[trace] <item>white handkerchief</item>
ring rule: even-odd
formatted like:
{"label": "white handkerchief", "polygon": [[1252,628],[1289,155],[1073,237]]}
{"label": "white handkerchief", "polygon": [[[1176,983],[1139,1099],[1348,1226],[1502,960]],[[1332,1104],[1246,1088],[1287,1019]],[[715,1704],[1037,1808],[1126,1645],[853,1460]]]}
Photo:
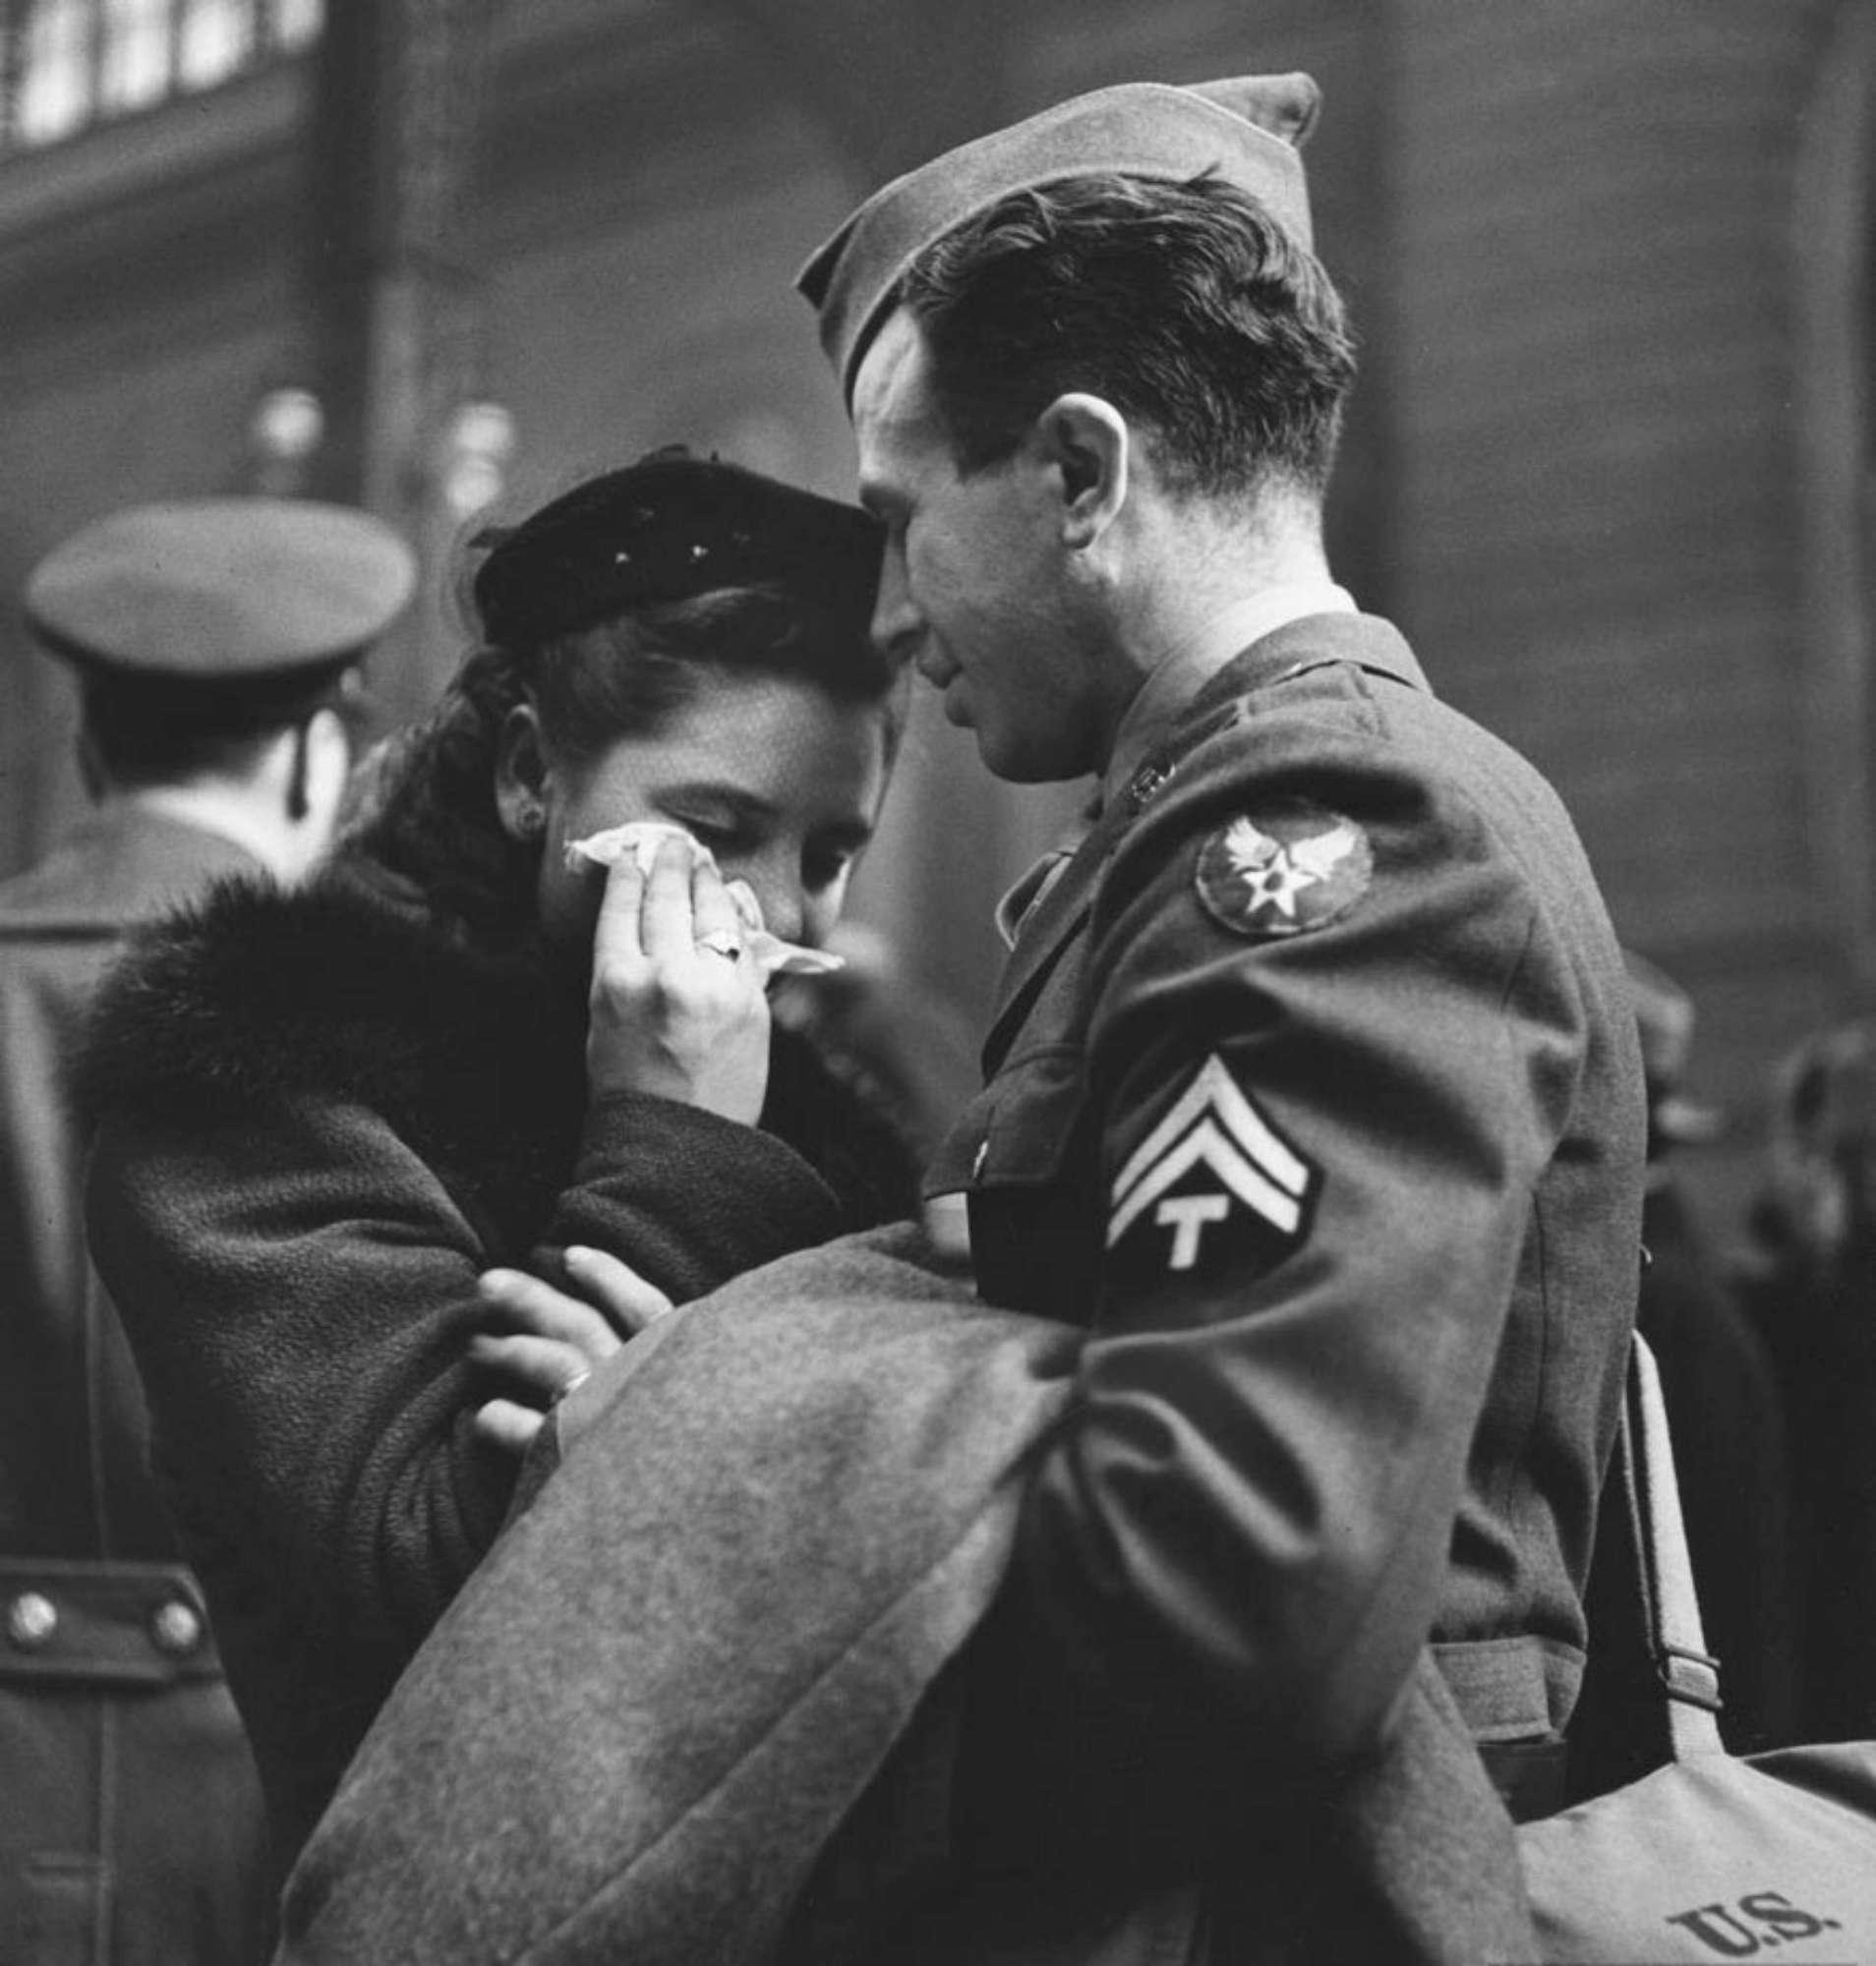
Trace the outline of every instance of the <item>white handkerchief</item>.
{"label": "white handkerchief", "polygon": [[[745,881],[735,880],[725,883],[742,928],[745,948],[764,981],[778,973],[824,973],[844,967],[844,957],[785,941],[766,931],[758,898]],[[608,829],[567,844],[563,852],[568,869],[577,870],[582,863],[609,868],[632,854],[642,874],[649,874],[659,846],[668,836],[686,838],[699,855],[714,859],[707,848],[684,829],[665,822],[635,822]]]}

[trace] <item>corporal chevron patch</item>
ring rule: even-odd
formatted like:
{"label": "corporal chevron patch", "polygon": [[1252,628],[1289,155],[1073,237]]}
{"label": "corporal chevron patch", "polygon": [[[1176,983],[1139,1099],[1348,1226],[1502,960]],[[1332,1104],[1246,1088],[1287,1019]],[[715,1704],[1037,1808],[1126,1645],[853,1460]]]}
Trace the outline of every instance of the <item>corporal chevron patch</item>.
{"label": "corporal chevron patch", "polygon": [[1284,1140],[1218,1056],[1213,1054],[1117,1175],[1111,1190],[1107,1245],[1113,1257],[1152,1269],[1186,1272],[1228,1264],[1260,1273],[1306,1240],[1322,1172]]}

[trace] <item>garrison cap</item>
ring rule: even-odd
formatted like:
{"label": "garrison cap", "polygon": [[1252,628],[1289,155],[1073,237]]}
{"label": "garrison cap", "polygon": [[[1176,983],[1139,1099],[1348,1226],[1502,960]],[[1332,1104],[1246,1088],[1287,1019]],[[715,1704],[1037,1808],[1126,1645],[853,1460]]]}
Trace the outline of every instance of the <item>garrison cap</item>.
{"label": "garrison cap", "polygon": [[923,249],[1010,193],[1084,174],[1114,173],[1183,181],[1210,170],[1259,201],[1306,249],[1313,240],[1307,187],[1298,148],[1313,127],[1320,98],[1317,84],[1305,73],[1227,79],[1189,87],[1154,83],[1121,85],[1082,95],[948,152],[888,184],[871,196],[808,260],[795,284],[819,316],[822,344],[850,397],[855,370],[892,305],[903,277]]}
{"label": "garrison cap", "polygon": [[668,605],[726,588],[775,585],[810,602],[863,635],[872,611],[884,543],[882,524],[863,509],[674,445],[578,486],[511,529],[486,529],[475,543],[493,548],[472,580],[473,600],[489,641],[521,651],[634,609]]}
{"label": "garrison cap", "polygon": [[360,510],[304,500],[247,496],[177,501],[131,508],[95,521],[56,548],[29,574],[23,594],[28,619],[43,644],[97,684],[181,692],[228,710],[276,708],[331,682],[382,634],[409,602],[417,580],[416,558],[395,532]]}

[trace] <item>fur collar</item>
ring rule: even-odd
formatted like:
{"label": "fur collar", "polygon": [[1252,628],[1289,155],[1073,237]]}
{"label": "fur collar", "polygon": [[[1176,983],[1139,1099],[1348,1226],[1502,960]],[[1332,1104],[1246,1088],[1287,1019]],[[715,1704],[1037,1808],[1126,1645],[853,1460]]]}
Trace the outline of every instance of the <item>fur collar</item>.
{"label": "fur collar", "polygon": [[201,903],[171,915],[139,938],[100,993],[77,1077],[81,1106],[93,1116],[111,1107],[168,1115],[239,1107],[316,1091],[371,1109],[434,1168],[482,1228],[521,1231],[570,1170],[583,1112],[584,1012],[576,982],[554,975],[537,945],[493,953],[449,932],[368,863],[338,863],[315,884],[289,893],[250,879],[222,883]]}
{"label": "fur collar", "polygon": [[[112,1108],[166,1115],[234,1110],[314,1091],[374,1111],[431,1167],[494,1247],[520,1255],[572,1171],[584,1115],[584,979],[557,971],[535,940],[492,949],[426,911],[412,889],[368,859],[349,856],[310,886],[289,893],[252,880],[231,881],[142,934],[100,991],[76,1077],[80,1106],[91,1119]],[[853,1071],[793,1031],[776,1030],[763,1127],[798,1150],[834,1186],[850,1227],[893,1218],[915,1207],[916,1170],[903,1132],[877,1100],[852,1088]]]}

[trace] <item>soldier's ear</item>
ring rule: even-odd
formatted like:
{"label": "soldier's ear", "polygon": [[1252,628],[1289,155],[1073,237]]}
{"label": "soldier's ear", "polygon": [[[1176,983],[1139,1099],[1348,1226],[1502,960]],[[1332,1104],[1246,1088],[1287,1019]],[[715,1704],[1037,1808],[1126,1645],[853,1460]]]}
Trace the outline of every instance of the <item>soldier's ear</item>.
{"label": "soldier's ear", "polygon": [[1105,399],[1087,392],[1068,392],[1055,399],[1037,416],[1030,438],[1037,457],[1051,473],[1060,498],[1064,545],[1081,550],[1098,540],[1122,509],[1128,494],[1131,464],[1131,434],[1125,416]]}

